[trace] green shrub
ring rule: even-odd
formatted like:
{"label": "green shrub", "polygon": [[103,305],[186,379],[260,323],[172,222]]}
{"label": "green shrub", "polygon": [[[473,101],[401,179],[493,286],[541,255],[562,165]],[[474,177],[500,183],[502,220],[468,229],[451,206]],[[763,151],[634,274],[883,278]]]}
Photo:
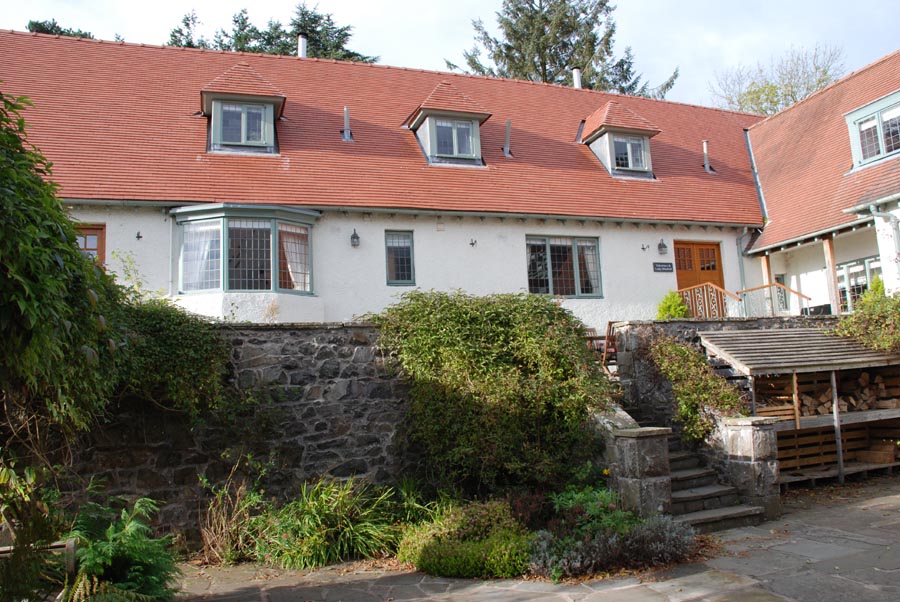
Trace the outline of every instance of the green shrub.
{"label": "green shrub", "polygon": [[900,296],[886,296],[883,281],[874,278],[869,290],[859,298],[852,314],[842,315],[833,332],[841,336],[854,338],[872,349],[895,353],[900,351]]}
{"label": "green shrub", "polygon": [[621,509],[618,497],[614,492],[602,487],[585,487],[581,489],[571,487],[550,497],[557,517],[555,523],[565,536],[573,536],[577,538],[589,537],[599,532],[625,532],[639,521],[632,513]]}
{"label": "green shrub", "polygon": [[397,560],[414,564],[418,570],[434,575],[449,577],[482,578],[499,577],[506,578],[522,575],[528,567],[531,536],[513,516],[508,503],[501,501],[473,502],[463,505],[445,508],[433,521],[407,527],[398,549]]}
{"label": "green shrub", "polygon": [[157,510],[157,505],[146,497],[135,501],[129,510],[127,506],[117,513],[115,508],[92,503],[82,506],[70,535],[78,540],[77,558],[79,569],[78,582],[82,591],[112,592],[120,591],[147,597],[155,601],[173,600],[176,590],[174,582],[178,573],[172,553],[168,550],[170,538],[154,538],[147,522]]}
{"label": "green shrub", "polygon": [[399,534],[392,510],[392,489],[377,489],[348,480],[342,483],[322,479],[311,485],[304,484],[297,499],[286,504],[278,510],[258,517],[254,525],[256,542],[255,553],[257,560],[289,569],[307,569],[354,559],[376,557],[394,550]]}
{"label": "green shrub", "polygon": [[662,320],[688,318],[690,317],[690,311],[683,298],[675,291],[669,291],[663,298],[658,306],[656,320]]}
{"label": "green shrub", "polygon": [[605,406],[613,389],[585,345],[583,326],[568,312],[545,297],[534,295],[494,295],[478,298],[461,293],[415,292],[405,294],[400,302],[373,319],[381,326],[381,346],[392,352],[411,384],[411,403],[404,430],[411,444],[422,453],[427,472],[439,489],[460,489],[483,494],[521,485],[538,489],[545,485],[565,483],[572,468],[595,453],[587,423],[591,410]]}
{"label": "green shrub", "polygon": [[651,344],[651,357],[662,375],[671,382],[676,404],[675,419],[681,423],[683,439],[697,441],[705,439],[714,427],[716,415],[734,416],[743,415],[746,410],[737,390],[724,379],[713,372],[704,355],[670,337],[660,337]]}
{"label": "green shrub", "polygon": [[128,333],[127,358],[119,370],[119,388],[122,393],[185,411],[196,417],[201,410],[219,405],[223,394],[223,384],[229,356],[229,347],[216,326],[204,318],[188,313],[164,299],[134,299],[123,308],[121,315],[122,324]]}

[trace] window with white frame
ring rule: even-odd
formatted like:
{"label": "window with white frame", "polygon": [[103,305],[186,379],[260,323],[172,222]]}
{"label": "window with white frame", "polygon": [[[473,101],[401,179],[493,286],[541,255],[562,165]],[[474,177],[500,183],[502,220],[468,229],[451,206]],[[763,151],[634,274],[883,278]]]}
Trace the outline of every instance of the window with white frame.
{"label": "window with white frame", "polygon": [[526,242],[528,288],[530,293],[578,297],[585,296],[602,297],[598,242],[597,238],[584,238],[528,236]]}
{"label": "window with white frame", "polygon": [[836,271],[841,312],[853,312],[860,297],[869,289],[874,278],[880,277],[882,272],[880,257],[874,256],[844,263],[837,265]]}
{"label": "window with white frame", "polygon": [[645,159],[645,138],[640,136],[634,136],[614,135],[612,139],[614,160],[613,162],[616,169],[640,170],[644,172],[647,168],[647,163]]}
{"label": "window with white frame", "polygon": [[214,100],[212,106],[211,135],[211,150],[273,153],[275,149],[274,106],[268,103],[258,103],[223,100]]}
{"label": "window with white frame", "polygon": [[411,286],[415,284],[413,253],[413,231],[385,231],[387,285]]}
{"label": "window with white frame", "polygon": [[311,282],[310,239],[311,225],[270,214],[278,212],[262,211],[253,216],[253,211],[243,210],[230,214],[220,210],[214,218],[202,214],[177,216],[182,231],[180,261],[180,290],[184,293],[210,291],[285,291],[308,293],[312,291]]}
{"label": "window with white frame", "polygon": [[899,91],[846,115],[851,138],[851,145],[854,157],[854,164],[860,165],[872,162],[900,151],[900,91]]}

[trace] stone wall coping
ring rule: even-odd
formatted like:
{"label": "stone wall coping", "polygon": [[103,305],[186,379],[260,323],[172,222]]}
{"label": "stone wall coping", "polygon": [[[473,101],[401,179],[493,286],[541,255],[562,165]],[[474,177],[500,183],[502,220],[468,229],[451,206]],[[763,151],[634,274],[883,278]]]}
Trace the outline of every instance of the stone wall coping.
{"label": "stone wall coping", "polygon": [[293,330],[338,330],[346,328],[379,328],[374,323],[368,322],[360,321],[358,322],[338,322],[316,323],[273,323],[233,322],[216,322],[215,325],[223,329],[242,330],[255,330],[270,331]]}
{"label": "stone wall coping", "polygon": [[721,419],[726,426],[754,426],[773,425],[779,420],[774,417],[764,417],[756,416],[754,417],[729,417]]}
{"label": "stone wall coping", "polygon": [[642,428],[620,429],[614,431],[614,437],[631,438],[639,438],[660,437],[669,435],[672,431],[672,429],[668,427],[640,427]]}

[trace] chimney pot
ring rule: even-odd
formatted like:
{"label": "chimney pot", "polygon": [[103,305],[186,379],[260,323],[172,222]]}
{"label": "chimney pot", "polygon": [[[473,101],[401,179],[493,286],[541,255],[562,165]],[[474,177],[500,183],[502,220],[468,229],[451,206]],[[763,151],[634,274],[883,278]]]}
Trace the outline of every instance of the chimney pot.
{"label": "chimney pot", "polygon": [[298,58],[307,58],[307,54],[308,40],[305,34],[298,35]]}
{"label": "chimney pot", "polygon": [[577,89],[582,89],[582,72],[580,68],[574,68],[572,72],[573,76],[573,87]]}

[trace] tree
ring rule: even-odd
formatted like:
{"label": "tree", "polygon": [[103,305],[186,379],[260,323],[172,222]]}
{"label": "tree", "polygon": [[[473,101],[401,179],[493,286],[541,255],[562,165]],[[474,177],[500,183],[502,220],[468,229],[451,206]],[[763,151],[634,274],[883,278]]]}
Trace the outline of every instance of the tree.
{"label": "tree", "polygon": [[243,9],[233,16],[231,31],[219,29],[211,43],[202,37],[197,37],[198,18],[193,11],[183,17],[181,26],[170,31],[169,46],[205,48],[214,48],[220,50],[282,55],[294,55],[297,51],[297,39],[300,34],[307,36],[307,55],[311,57],[372,63],[377,61],[377,57],[367,56],[345,48],[352,35],[352,26],[337,26],[331,15],[318,12],[302,3],[297,5],[289,27],[285,27],[278,21],[270,20],[264,29],[258,28],[250,21],[247,10]]}
{"label": "tree", "polygon": [[[614,7],[606,0],[504,0],[501,11],[496,14],[501,34],[497,39],[488,33],[482,20],[474,20],[475,44],[471,50],[463,53],[469,72],[490,77],[504,77],[571,86],[571,72],[573,68],[582,68],[582,86],[587,88],[661,98],[670,90],[678,76],[678,69],[660,86],[652,88],[634,72],[634,58],[629,46],[620,59],[615,59],[612,48],[616,25],[611,16]],[[445,61],[450,69],[459,69],[453,62]],[[482,53],[488,58],[488,63],[482,62]]]}
{"label": "tree", "polygon": [[843,50],[837,47],[817,44],[813,49],[792,48],[782,57],[775,59],[767,66],[758,63],[754,66],[740,65],[715,75],[716,82],[709,86],[718,107],[739,111],[769,115],[779,112],[840,78],[844,73]]}
{"label": "tree", "polygon": [[78,29],[64,28],[57,23],[55,19],[40,21],[30,20],[26,27],[29,32],[38,33],[93,39],[95,37],[89,32]]}

